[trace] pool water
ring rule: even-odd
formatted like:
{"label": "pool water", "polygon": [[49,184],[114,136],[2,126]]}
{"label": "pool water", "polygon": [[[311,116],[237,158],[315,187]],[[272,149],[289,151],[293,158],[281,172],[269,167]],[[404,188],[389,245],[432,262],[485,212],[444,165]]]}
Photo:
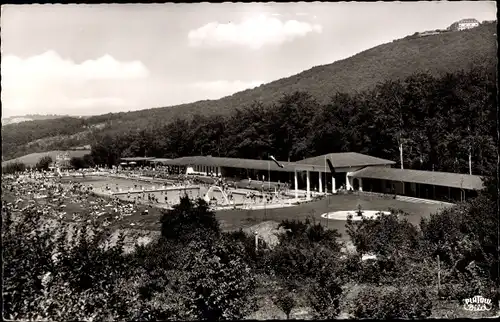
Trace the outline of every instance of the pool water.
{"label": "pool water", "polygon": [[[133,201],[137,199],[143,202],[148,202],[148,195],[151,195],[157,198],[159,204],[176,204],[180,202],[180,198],[186,194],[192,199],[196,199],[204,196],[200,194],[200,188],[190,188],[184,189],[180,189],[149,192],[134,192],[123,194],[116,195],[119,199],[129,201]],[[164,198],[167,197],[167,200]]]}
{"label": "pool water", "polygon": [[125,192],[131,190],[131,189],[140,190],[143,188],[146,190],[151,189],[159,189],[163,186],[161,184],[147,183],[136,180],[130,179],[113,178],[91,176],[83,178],[73,178],[69,181],[80,182],[86,186],[91,185],[95,191],[105,191],[107,185],[111,189],[110,192]]}

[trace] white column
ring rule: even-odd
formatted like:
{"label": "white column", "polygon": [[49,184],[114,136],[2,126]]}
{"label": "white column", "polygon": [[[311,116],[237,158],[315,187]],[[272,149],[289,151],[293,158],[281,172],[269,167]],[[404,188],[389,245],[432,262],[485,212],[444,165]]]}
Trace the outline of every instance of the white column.
{"label": "white column", "polygon": [[363,191],[363,187],[362,178],[358,178],[359,184],[359,191]]}
{"label": "white column", "polygon": [[320,172],[318,172],[319,184],[319,193],[322,193],[323,192],[322,187],[322,173]]}
{"label": "white column", "polygon": [[346,190],[350,190],[352,187],[350,180],[351,179],[349,175],[350,175],[350,172],[347,172],[346,175]]}
{"label": "white column", "polygon": [[307,173],[306,188],[307,189],[306,192],[306,198],[309,199],[310,199],[310,171],[305,172]]}
{"label": "white column", "polygon": [[332,193],[336,193],[336,181],[334,176],[332,174]]}
{"label": "white column", "polygon": [[297,170],[295,170],[294,173],[294,180],[295,194],[295,198],[298,199],[298,183]]}

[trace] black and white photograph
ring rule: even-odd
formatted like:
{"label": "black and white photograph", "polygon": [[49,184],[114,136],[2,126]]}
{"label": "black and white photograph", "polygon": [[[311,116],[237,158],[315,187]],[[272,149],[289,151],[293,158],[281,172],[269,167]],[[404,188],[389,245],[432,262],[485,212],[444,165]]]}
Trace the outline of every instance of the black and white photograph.
{"label": "black and white photograph", "polygon": [[437,319],[500,318],[500,276],[498,70],[497,2],[493,1],[412,1],[404,2],[109,3],[79,4],[1,4],[1,89],[2,319],[12,321],[117,321]]}

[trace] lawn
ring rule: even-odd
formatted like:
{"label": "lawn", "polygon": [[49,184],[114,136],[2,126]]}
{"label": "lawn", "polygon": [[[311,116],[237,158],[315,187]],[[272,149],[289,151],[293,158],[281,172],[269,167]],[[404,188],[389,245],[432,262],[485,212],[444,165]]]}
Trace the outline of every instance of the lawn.
{"label": "lawn", "polygon": [[[427,217],[432,213],[438,212],[443,207],[438,204],[426,204],[406,202],[392,199],[383,199],[379,197],[374,197],[351,195],[336,195],[322,200],[309,202],[293,207],[269,209],[251,210],[240,210],[242,209],[217,211],[216,216],[225,231],[237,230],[241,228],[247,228],[264,221],[275,221],[280,222],[286,219],[294,219],[303,220],[309,216],[328,227],[328,228],[337,229],[342,235],[342,239],[349,239],[345,232],[345,221],[329,220],[322,218],[321,214],[328,212],[342,210],[356,210],[359,203],[364,210],[388,210],[389,208],[400,209],[409,214],[408,219],[411,223],[418,225],[422,217]],[[159,220],[161,215],[161,209],[151,208],[148,215],[136,214],[125,218],[115,224],[124,227],[131,228],[130,223],[135,223],[135,226],[150,230],[160,230]]]}
{"label": "lawn", "polygon": [[[328,227],[336,229],[342,234],[342,238],[347,238],[345,231],[345,221],[326,219],[322,218],[321,214],[332,211],[347,210],[357,210],[359,204],[363,210],[386,211],[390,209],[399,209],[409,214],[408,219],[411,223],[418,225],[422,217],[426,217],[442,209],[443,205],[408,202],[392,199],[387,199],[377,196],[356,195],[337,195],[329,196],[322,200],[317,200],[291,207],[269,209],[249,210],[241,209],[221,210],[216,212],[216,215],[221,224],[222,228],[227,231],[250,227],[261,222],[270,220],[280,222],[286,219],[294,219],[303,220],[309,216]],[[143,229],[154,230],[160,230],[159,220],[161,215],[161,209],[153,208],[149,208],[149,215],[144,215],[137,213],[113,224],[118,227],[123,228],[130,228],[134,227]],[[100,178],[99,182],[92,182],[92,185],[96,187],[109,183],[113,189],[116,183],[120,186],[130,186],[133,180],[110,178]],[[134,226],[129,225],[134,222]],[[139,208],[145,209],[145,206]]]}
{"label": "lawn", "polygon": [[43,152],[37,153],[33,153],[20,157],[10,160],[2,162],[2,167],[3,167],[10,163],[16,162],[20,162],[25,164],[26,166],[31,167],[35,166],[38,161],[44,156],[48,156],[52,157],[52,160],[56,160],[57,155],[61,154],[68,153],[70,158],[75,157],[82,157],[85,155],[90,154],[91,150],[73,150],[61,151],[55,150],[53,151]]}
{"label": "lawn", "polygon": [[396,209],[400,209],[409,214],[408,219],[412,224],[419,224],[421,217],[425,217],[442,209],[442,206],[438,204],[427,204],[406,202],[392,199],[384,199],[380,197],[376,197],[352,195],[334,195],[322,200],[306,203],[293,207],[262,210],[228,210],[216,212],[217,216],[224,230],[233,230],[248,227],[263,221],[271,220],[279,222],[286,219],[294,219],[303,220],[309,216],[330,228],[336,229],[342,234],[342,238],[348,238],[345,233],[345,221],[325,219],[321,217],[323,213],[342,210],[356,210],[359,204],[365,210],[376,210],[385,211],[391,208]]}

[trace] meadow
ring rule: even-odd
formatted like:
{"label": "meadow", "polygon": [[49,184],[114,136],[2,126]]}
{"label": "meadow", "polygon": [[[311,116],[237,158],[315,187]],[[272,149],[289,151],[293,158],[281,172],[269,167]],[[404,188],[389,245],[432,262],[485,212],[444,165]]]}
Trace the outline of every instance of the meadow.
{"label": "meadow", "polygon": [[66,151],[58,150],[51,150],[53,151],[34,153],[28,154],[17,158],[2,162],[2,168],[8,164],[18,162],[25,164],[28,167],[34,167],[41,158],[45,156],[50,156],[55,162],[57,155],[68,153],[69,154],[69,158],[76,157],[80,158],[91,153],[91,150],[64,150]]}

